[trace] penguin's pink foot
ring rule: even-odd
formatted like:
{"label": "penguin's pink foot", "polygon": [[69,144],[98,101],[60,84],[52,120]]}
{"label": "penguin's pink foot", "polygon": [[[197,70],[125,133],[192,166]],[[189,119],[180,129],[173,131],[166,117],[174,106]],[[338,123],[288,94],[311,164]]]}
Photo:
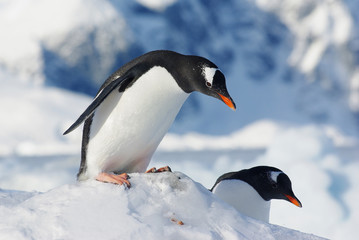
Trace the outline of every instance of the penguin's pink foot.
{"label": "penguin's pink foot", "polygon": [[126,179],[128,179],[128,175],[127,173],[123,173],[119,175],[106,173],[102,172],[104,173],[100,173],[96,178],[97,181],[101,181],[101,182],[117,184],[119,185],[126,184],[127,187],[129,188],[131,185],[129,181]]}
{"label": "penguin's pink foot", "polygon": [[168,172],[172,172],[171,168],[168,166],[164,166],[166,167],[162,167],[158,169],[157,169],[154,167],[146,171],[145,173],[153,173]]}

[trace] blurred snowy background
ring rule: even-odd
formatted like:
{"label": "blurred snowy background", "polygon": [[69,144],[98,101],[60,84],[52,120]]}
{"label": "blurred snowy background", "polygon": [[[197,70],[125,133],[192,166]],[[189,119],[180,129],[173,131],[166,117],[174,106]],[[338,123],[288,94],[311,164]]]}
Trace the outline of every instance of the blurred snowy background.
{"label": "blurred snowy background", "polygon": [[126,1],[75,0],[71,1],[19,0],[0,0],[0,188],[30,191],[45,191],[62,184],[74,182],[79,163],[81,129],[65,137],[61,134],[79,115],[91,101],[99,86],[114,70],[135,57],[152,50],[167,49],[206,57],[216,63],[226,75],[228,89],[237,105],[237,112],[233,111],[217,100],[198,94],[192,94],[183,107],[168,135],[161,144],[150,165],[156,166],[170,165],[174,171],[181,171],[209,188],[222,173],[264,164],[278,167],[288,174],[292,181],[294,191],[303,204],[302,210],[282,201],[272,202],[271,223],[334,239],[355,239],[359,234],[357,226],[359,219],[359,69],[359,2],[354,0],[260,0],[204,1],[148,0]]}

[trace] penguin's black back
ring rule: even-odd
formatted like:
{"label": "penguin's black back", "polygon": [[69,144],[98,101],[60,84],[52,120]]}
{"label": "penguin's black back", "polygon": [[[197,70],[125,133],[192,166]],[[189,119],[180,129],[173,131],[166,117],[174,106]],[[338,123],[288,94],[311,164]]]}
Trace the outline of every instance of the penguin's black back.
{"label": "penguin's black back", "polygon": [[191,76],[193,76],[193,72],[194,68],[201,68],[203,63],[209,67],[216,68],[218,67],[215,64],[206,59],[202,57],[196,56],[189,56],[191,57],[175,52],[167,50],[155,50],[157,51],[152,51],[138,57],[125,64],[112,74],[103,84],[100,88],[99,92],[105,87],[120,76],[121,76],[135,66],[140,66],[139,71],[138,77],[131,83],[126,86],[122,86],[120,90],[122,92],[128,87],[132,85],[139,77],[150,69],[155,66],[161,66],[165,68],[169,71],[176,81],[181,88],[187,93],[194,91],[192,84],[190,84]]}

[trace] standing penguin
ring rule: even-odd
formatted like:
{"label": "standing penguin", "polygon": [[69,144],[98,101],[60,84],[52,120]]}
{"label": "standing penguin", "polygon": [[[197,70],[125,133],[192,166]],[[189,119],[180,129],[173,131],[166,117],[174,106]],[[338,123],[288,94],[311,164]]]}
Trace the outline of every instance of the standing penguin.
{"label": "standing penguin", "polygon": [[293,193],[289,177],[279,169],[267,166],[258,166],[252,168],[243,170],[236,172],[231,172],[224,174],[218,178],[211,190],[214,194],[224,201],[230,204],[240,212],[250,217],[264,221],[269,222],[270,204],[270,200],[275,199],[283,199],[288,201],[299,207],[303,206]]}
{"label": "standing penguin", "polygon": [[173,122],[181,107],[191,92],[196,91],[220,99],[235,111],[235,105],[227,90],[224,75],[215,64],[203,57],[180,54],[172,51],[160,50],[147,53],[127,63],[110,76],[101,87],[93,101],[71,127],[65,131],[64,135],[72,131],[84,122],[80,168],[77,176],[79,181],[93,178],[100,181],[121,184],[125,183],[129,186],[127,173],[145,171],[155,150]]}

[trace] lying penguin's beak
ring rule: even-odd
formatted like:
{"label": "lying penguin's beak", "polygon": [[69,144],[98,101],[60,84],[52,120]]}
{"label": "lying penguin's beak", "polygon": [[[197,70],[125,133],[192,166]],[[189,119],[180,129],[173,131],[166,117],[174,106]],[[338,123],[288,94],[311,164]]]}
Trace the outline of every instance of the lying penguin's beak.
{"label": "lying penguin's beak", "polygon": [[284,194],[288,200],[289,201],[295,205],[301,208],[302,206],[301,202],[294,196],[289,196],[291,195]]}
{"label": "lying penguin's beak", "polygon": [[224,103],[228,106],[233,110],[236,110],[236,107],[234,102],[230,96],[227,97],[219,93],[218,94]]}

